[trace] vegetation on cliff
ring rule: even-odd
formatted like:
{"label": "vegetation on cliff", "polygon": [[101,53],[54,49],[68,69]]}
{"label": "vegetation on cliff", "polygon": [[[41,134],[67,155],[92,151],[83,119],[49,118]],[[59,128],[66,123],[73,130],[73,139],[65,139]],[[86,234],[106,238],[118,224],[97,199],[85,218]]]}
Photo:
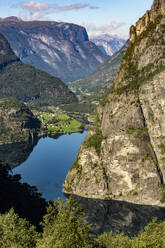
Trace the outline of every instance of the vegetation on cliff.
{"label": "vegetation on cliff", "polygon": [[165,62],[164,58],[165,50],[165,40],[164,36],[165,30],[164,0],[154,0],[151,10],[147,12],[136,24],[136,27],[132,26],[130,30],[130,44],[125,54],[124,54],[120,68],[116,76],[114,83],[109,92],[99,106],[98,111],[99,118],[101,122],[99,130],[96,125],[90,129],[85,141],[79,151],[76,164],[81,168],[81,178],[78,170],[71,170],[68,174],[64,186],[64,190],[67,194],[67,188],[74,194],[80,195],[85,197],[122,200],[140,204],[164,205],[164,180],[165,176],[164,155],[161,147],[165,145],[165,134],[164,123],[165,113],[164,90]]}

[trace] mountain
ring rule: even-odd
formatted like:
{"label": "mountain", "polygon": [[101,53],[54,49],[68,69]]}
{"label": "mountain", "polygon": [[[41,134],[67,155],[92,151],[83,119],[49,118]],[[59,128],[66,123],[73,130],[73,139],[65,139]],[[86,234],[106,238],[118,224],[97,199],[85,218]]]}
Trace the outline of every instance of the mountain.
{"label": "mountain", "polygon": [[2,34],[0,34],[0,97],[12,97],[18,100],[25,102],[32,102],[39,105],[53,105],[55,106],[62,103],[69,103],[77,101],[76,97],[61,80],[52,76],[45,72],[39,70],[29,65],[23,64],[17,56],[12,51],[9,44]]}
{"label": "mountain", "polygon": [[105,34],[102,35],[94,36],[90,38],[91,41],[96,44],[105,55],[107,55],[111,56],[119,50],[120,50],[121,46],[122,48],[126,41],[127,40],[117,37],[118,36],[113,36]]}
{"label": "mountain", "polygon": [[104,55],[96,45],[89,40],[85,28],[74,24],[58,22],[48,21],[24,21],[15,17],[7,17],[9,18],[0,19],[0,32],[6,37],[15,53],[23,62],[34,66],[39,69],[43,70],[54,76],[59,78],[65,82],[72,81],[82,78],[93,72],[98,65],[108,59],[108,56]]}
{"label": "mountain", "polygon": [[113,199],[146,205],[156,205],[165,206],[165,111],[165,27],[165,0],[155,0],[150,10],[135,24],[137,25],[130,28],[130,44],[124,56],[113,86],[104,101],[100,104],[96,121],[89,131],[85,140],[79,151],[77,158],[67,176],[63,188],[64,192],[71,193],[91,198]]}
{"label": "mountain", "polygon": [[111,57],[105,62],[98,66],[94,72],[88,76],[82,79],[72,82],[68,84],[69,88],[75,92],[77,92],[79,91],[83,93],[91,93],[96,92],[101,89],[105,87],[109,87],[110,83],[112,83],[119,68],[122,58],[128,47],[129,43],[128,41],[127,41],[122,48]]}
{"label": "mountain", "polygon": [[[16,100],[8,98],[0,98],[0,124],[1,122],[0,129],[0,144],[4,144],[18,142],[28,141],[28,143],[31,143],[34,137],[37,136],[37,129],[39,129],[41,125],[41,123],[38,119],[34,117],[33,113],[30,111],[26,105]],[[3,156],[1,156],[1,161],[2,163]]]}

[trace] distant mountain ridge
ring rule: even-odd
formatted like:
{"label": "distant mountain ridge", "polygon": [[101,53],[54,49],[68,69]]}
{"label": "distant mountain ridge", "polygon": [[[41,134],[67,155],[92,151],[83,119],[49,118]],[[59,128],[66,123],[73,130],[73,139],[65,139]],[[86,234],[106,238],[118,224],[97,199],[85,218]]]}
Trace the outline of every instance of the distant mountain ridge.
{"label": "distant mountain ridge", "polygon": [[116,36],[115,36],[104,34],[103,35],[99,35],[94,37],[91,37],[90,40],[97,45],[104,54],[111,56],[115,53],[122,48],[126,41],[127,40]]}
{"label": "distant mountain ridge", "polygon": [[69,103],[77,101],[77,99],[73,92],[68,89],[67,85],[63,83],[60,79],[54,77],[43,71],[41,71],[29,65],[22,63],[19,58],[15,55],[11,49],[9,44],[3,35],[0,34],[0,98],[4,98],[11,97],[24,102],[32,102],[38,105],[53,105],[55,106],[64,103]]}
{"label": "distant mountain ridge", "polygon": [[16,17],[9,17],[7,18],[0,18],[0,32],[6,37],[17,56],[24,62],[32,65],[47,72],[52,75],[61,79],[66,82],[76,80],[84,77],[93,72],[98,65],[108,59],[108,56],[102,53],[98,47],[88,39],[88,35],[85,28],[75,24],[66,23],[50,21],[24,21]]}

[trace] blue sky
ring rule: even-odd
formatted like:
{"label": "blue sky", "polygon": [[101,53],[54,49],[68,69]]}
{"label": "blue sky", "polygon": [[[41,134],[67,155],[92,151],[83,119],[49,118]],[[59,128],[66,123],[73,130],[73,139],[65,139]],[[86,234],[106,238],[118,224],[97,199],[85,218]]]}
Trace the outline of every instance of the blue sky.
{"label": "blue sky", "polygon": [[95,35],[104,34],[102,33],[117,35],[124,37],[128,37],[129,27],[133,24],[151,7],[153,0],[0,0],[0,17],[15,16],[21,17],[25,20],[51,20],[58,21],[75,23],[86,27],[88,32],[91,36]]}

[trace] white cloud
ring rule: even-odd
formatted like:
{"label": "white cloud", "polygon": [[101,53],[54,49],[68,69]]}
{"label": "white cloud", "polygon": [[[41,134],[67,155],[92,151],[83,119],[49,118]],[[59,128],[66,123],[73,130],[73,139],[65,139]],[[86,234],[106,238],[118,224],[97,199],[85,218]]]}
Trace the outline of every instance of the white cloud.
{"label": "white cloud", "polygon": [[81,3],[73,4],[69,5],[61,6],[57,4],[48,4],[39,2],[35,2],[35,0],[31,0],[27,2],[22,2],[20,6],[21,6],[22,9],[28,11],[29,15],[30,15],[30,19],[34,20],[35,19],[40,19],[46,16],[50,13],[55,11],[58,12],[64,12],[68,11],[84,9],[85,8],[94,9],[98,8],[97,6],[93,6],[85,3]]}
{"label": "white cloud", "polygon": [[120,29],[128,25],[125,23],[119,23],[115,21],[112,21],[106,24],[98,26],[100,25],[98,25],[87,23],[83,23],[83,26],[85,26],[87,30],[89,36],[92,37],[93,37],[104,34],[115,34],[120,33]]}

